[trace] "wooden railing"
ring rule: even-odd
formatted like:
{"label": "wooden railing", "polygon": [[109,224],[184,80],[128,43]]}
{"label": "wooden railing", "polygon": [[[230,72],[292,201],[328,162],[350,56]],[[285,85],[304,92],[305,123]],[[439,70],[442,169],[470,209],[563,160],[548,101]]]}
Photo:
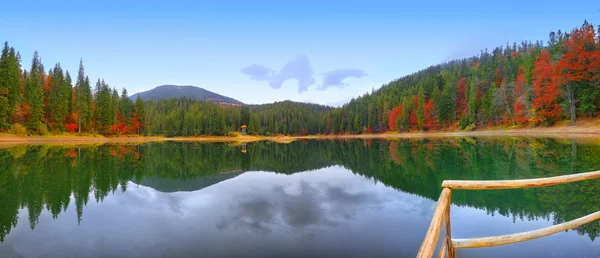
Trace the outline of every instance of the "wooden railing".
{"label": "wooden railing", "polygon": [[455,248],[473,248],[497,246],[521,242],[539,238],[578,227],[596,220],[600,219],[600,211],[588,215],[577,219],[560,224],[551,226],[541,229],[507,235],[481,238],[459,239],[452,239],[450,227],[450,209],[452,189],[469,190],[480,190],[526,188],[541,187],[557,185],[592,179],[600,178],[600,171],[595,171],[591,172],[561,176],[535,179],[513,180],[484,180],[480,181],[460,180],[445,180],[442,184],[443,190],[437,203],[431,223],[416,257],[422,258],[427,257],[433,257],[444,222],[446,226],[446,233],[439,253],[439,257],[446,257],[455,258]]}

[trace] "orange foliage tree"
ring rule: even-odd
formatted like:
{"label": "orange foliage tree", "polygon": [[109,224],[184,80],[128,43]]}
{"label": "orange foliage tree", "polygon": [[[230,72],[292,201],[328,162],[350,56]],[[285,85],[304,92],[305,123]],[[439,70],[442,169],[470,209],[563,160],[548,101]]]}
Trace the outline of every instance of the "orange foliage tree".
{"label": "orange foliage tree", "polygon": [[560,93],[559,91],[558,84],[554,81],[553,67],[550,54],[546,50],[542,50],[541,54],[535,62],[532,72],[534,98],[532,108],[536,116],[533,121],[534,124],[544,123],[547,124],[551,123],[557,120],[561,113],[561,109],[559,105],[558,98]]}
{"label": "orange foliage tree", "polygon": [[398,117],[402,112],[402,105],[401,105],[392,109],[388,119],[388,126],[390,131],[396,131],[397,129],[397,125],[396,120],[397,122]]}
{"label": "orange foliage tree", "polygon": [[430,129],[435,126],[436,120],[434,112],[434,108],[433,99],[431,99],[424,103],[424,120],[423,125],[424,129]]}
{"label": "orange foliage tree", "polygon": [[457,83],[456,105],[456,120],[460,120],[467,112],[467,102],[466,93],[467,83],[467,79],[466,77],[462,77]]}
{"label": "orange foliage tree", "polygon": [[513,95],[514,99],[514,105],[513,109],[515,122],[519,124],[523,124],[527,123],[528,119],[526,105],[526,89],[524,88],[525,84],[524,68],[525,67],[521,66],[517,77],[515,82],[515,86]]}

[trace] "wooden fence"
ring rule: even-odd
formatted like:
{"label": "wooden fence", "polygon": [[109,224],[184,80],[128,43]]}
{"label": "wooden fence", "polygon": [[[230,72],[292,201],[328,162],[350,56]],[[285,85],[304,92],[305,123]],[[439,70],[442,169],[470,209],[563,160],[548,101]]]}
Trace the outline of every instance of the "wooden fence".
{"label": "wooden fence", "polygon": [[446,226],[446,233],[439,253],[439,257],[446,257],[455,258],[455,248],[475,248],[497,246],[521,242],[539,238],[578,227],[596,220],[600,219],[600,211],[588,215],[574,220],[540,229],[508,235],[478,238],[462,239],[451,239],[450,214],[451,195],[453,189],[466,190],[480,190],[526,188],[541,187],[563,184],[592,179],[600,178],[600,171],[591,172],[545,178],[516,180],[483,180],[479,181],[465,180],[445,180],[442,184],[443,189],[435,209],[431,223],[417,255],[418,258],[433,257],[443,224]]}

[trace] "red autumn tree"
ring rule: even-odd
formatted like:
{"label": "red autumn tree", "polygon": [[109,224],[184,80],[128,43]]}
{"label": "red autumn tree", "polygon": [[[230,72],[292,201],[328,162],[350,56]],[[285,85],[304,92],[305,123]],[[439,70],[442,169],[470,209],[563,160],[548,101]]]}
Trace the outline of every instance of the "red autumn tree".
{"label": "red autumn tree", "polygon": [[419,100],[419,96],[417,95],[416,94],[413,98],[414,107],[409,115],[409,120],[410,128],[413,130],[418,130],[419,128],[418,120],[417,115],[418,106]]}
{"label": "red autumn tree", "polygon": [[467,112],[467,100],[466,96],[467,78],[463,76],[457,83],[456,105],[456,120],[460,120]]}
{"label": "red autumn tree", "polygon": [[402,105],[401,105],[392,109],[388,119],[388,126],[390,131],[396,131],[397,129],[397,125],[396,120],[397,122],[398,117],[402,112]]}
{"label": "red autumn tree", "polygon": [[560,93],[558,86],[554,79],[553,68],[550,55],[546,50],[542,50],[541,54],[535,62],[532,72],[534,98],[532,107],[536,115],[534,123],[543,123],[548,124],[557,120],[562,112],[558,102],[558,98]]}
{"label": "red autumn tree", "polygon": [[423,125],[424,129],[429,129],[433,127],[434,127],[436,120],[434,112],[433,100],[431,99],[424,104],[424,120]]}
{"label": "red autumn tree", "polygon": [[564,40],[563,44],[564,48],[564,54],[562,58],[556,65],[556,80],[557,84],[565,88],[569,105],[569,112],[572,124],[576,122],[576,111],[577,101],[579,101],[579,110],[592,115],[596,108],[597,97],[600,97],[600,93],[595,82],[600,77],[600,56],[596,44],[596,34],[593,26],[586,21],[581,28],[573,30],[568,38]]}
{"label": "red autumn tree", "polygon": [[141,120],[141,116],[136,112],[134,112],[130,121],[130,127],[129,131],[132,133],[140,134],[140,129],[142,125]]}
{"label": "red autumn tree", "polygon": [[515,86],[513,94],[514,101],[514,105],[513,109],[515,122],[519,124],[523,124],[527,123],[528,119],[527,113],[528,111],[526,107],[526,89],[524,88],[525,84],[524,67],[521,65],[518,75],[516,79]]}

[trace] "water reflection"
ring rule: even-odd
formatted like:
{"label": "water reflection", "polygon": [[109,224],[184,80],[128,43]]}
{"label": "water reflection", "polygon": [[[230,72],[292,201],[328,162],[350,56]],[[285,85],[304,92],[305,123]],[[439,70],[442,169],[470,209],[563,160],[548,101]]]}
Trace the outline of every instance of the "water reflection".
{"label": "water reflection", "polygon": [[[172,251],[174,240],[182,241],[174,246],[186,246],[192,255],[199,247],[183,238],[201,239],[205,245],[200,245],[215,256],[236,255],[233,251],[215,247],[220,245],[216,241],[235,242],[241,250],[254,250],[256,246],[269,245],[268,249],[284,256],[294,249],[298,255],[317,255],[329,252],[338,255],[399,256],[397,254],[414,255],[440,192],[439,186],[444,179],[509,179],[553,176],[600,169],[599,144],[567,140],[520,138],[452,138],[454,139],[381,141],[300,141],[289,144],[277,144],[264,142],[248,144],[243,154],[240,146],[196,143],[151,143],[140,145],[118,145],[55,147],[40,145],[15,147],[0,149],[0,239],[0,252],[7,253],[23,240],[22,223],[35,230],[29,240],[44,238],[41,227],[61,232],[63,228],[69,228],[82,239],[95,235],[106,238],[100,233],[118,216],[123,222],[120,227],[131,233],[120,233],[131,238],[134,231],[145,236],[137,241],[140,246],[156,245],[160,241],[147,235],[158,234],[173,238],[153,253]],[[521,189],[498,191],[454,191],[452,201],[454,205],[453,214],[457,237],[475,237],[503,233],[502,229],[517,229],[504,223],[502,218],[522,229],[533,229],[570,220],[600,210],[600,200],[594,195],[600,188],[600,182],[594,180],[568,185],[535,189]],[[594,241],[600,232],[600,223],[592,223],[576,229],[573,233]],[[290,236],[310,242],[313,254],[290,242]],[[493,225],[454,218],[490,219],[505,227],[483,230]],[[380,236],[393,237],[394,241],[382,240]],[[557,240],[575,240],[571,235]],[[595,245],[586,250],[599,251]],[[124,237],[122,242],[134,241]],[[253,255],[266,255],[257,251]]]}
{"label": "water reflection", "polygon": [[373,193],[363,192],[351,193],[339,186],[333,186],[326,182],[321,182],[316,186],[304,181],[299,181],[297,185],[289,186],[275,185],[270,190],[253,192],[248,195],[236,196],[226,215],[216,225],[219,230],[224,230],[230,228],[237,230],[247,230],[262,235],[270,234],[274,227],[280,227],[291,233],[301,233],[311,237],[310,231],[312,227],[335,227],[344,220],[353,220],[357,208],[376,207],[382,203],[381,198]]}

